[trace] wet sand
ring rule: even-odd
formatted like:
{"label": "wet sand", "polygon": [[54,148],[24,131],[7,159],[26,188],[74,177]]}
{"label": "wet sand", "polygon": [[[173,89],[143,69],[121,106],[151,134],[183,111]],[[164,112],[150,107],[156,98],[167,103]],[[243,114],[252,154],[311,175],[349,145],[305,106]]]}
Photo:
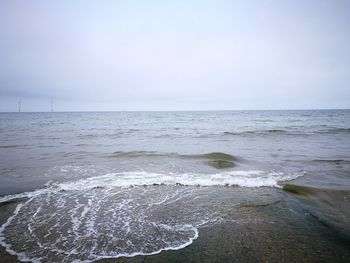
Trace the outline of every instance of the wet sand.
{"label": "wet sand", "polygon": [[[9,217],[11,216],[17,205],[17,203],[11,203],[5,204],[7,203],[2,203],[0,207],[0,225],[4,224],[8,218]],[[19,262],[16,256],[11,255],[7,252],[6,251],[4,247],[0,246],[0,262],[13,263]],[[18,233],[19,235],[21,234],[19,233]]]}
{"label": "wet sand", "polygon": [[[298,202],[287,194],[281,192],[281,199],[273,203],[260,205],[246,204],[239,206],[233,206],[227,218],[227,222],[210,227],[199,228],[199,238],[191,245],[183,249],[175,251],[164,251],[159,254],[151,256],[141,256],[130,258],[108,259],[100,260],[99,263],[118,262],[350,262],[350,242],[342,237],[333,229],[327,226],[299,206]],[[16,206],[15,202],[0,207],[0,224],[4,223],[7,217],[11,215]],[[16,257],[9,255],[1,246],[0,251],[0,262],[19,262]]]}
{"label": "wet sand", "polygon": [[242,206],[233,209],[232,214],[236,221],[227,222],[213,227],[200,229],[199,233],[199,237],[192,245],[177,251],[166,251],[154,256],[142,256],[131,258],[101,260],[100,263],[117,262],[131,262],[135,263],[144,262],[350,262],[350,242],[338,235],[333,229],[329,228],[321,223],[316,218],[295,206],[294,200],[288,198],[287,202],[281,201],[270,205],[262,206]]}

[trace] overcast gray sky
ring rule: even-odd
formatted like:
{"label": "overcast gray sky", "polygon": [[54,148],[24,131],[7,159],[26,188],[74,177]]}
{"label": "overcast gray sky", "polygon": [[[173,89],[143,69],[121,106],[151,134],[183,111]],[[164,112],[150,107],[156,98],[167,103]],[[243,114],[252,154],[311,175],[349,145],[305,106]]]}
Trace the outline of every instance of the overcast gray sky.
{"label": "overcast gray sky", "polygon": [[237,1],[192,1],[188,0],[180,1],[113,1],[34,1],[0,0],[0,111],[17,111],[17,102],[21,99],[23,111],[48,111],[50,107],[50,97],[53,96],[55,111],[95,110],[200,110],[247,109],[350,108],[350,1],[345,0]]}

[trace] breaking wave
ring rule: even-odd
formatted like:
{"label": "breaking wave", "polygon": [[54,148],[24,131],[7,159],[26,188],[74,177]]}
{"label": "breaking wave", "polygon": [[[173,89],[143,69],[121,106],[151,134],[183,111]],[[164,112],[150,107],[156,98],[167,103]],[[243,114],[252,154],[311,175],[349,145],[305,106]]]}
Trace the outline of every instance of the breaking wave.
{"label": "breaking wave", "polygon": [[279,187],[280,182],[292,180],[304,175],[304,172],[288,174],[280,172],[267,172],[256,170],[248,171],[229,171],[211,174],[197,173],[160,173],[141,171],[137,171],[114,173],[108,173],[104,175],[91,177],[78,180],[59,183],[54,183],[48,184],[48,187],[31,192],[27,192],[0,197],[0,203],[7,202],[14,199],[26,198],[30,198],[39,194],[47,193],[55,191],[72,191],[87,190],[95,188],[109,188],[120,187],[125,188],[137,186],[155,186],[159,185],[186,186],[226,186],[249,187]]}

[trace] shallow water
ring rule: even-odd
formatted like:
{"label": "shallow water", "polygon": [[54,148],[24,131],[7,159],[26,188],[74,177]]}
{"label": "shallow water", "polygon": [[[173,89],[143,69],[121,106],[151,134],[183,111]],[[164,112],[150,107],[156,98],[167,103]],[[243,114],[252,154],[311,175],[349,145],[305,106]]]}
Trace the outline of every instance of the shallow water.
{"label": "shallow water", "polygon": [[[276,190],[286,182],[311,188],[331,196],[324,202],[324,194],[302,195],[293,193],[306,209],[338,231],[348,233],[347,220],[332,224],[333,218],[344,215],[349,208],[348,203],[343,201],[341,208],[329,209],[350,190],[350,110],[325,110],[321,111],[249,111],[205,112],[148,112],[64,113],[0,113],[0,202],[4,205],[8,202],[20,201],[15,212],[0,229],[0,242],[11,253],[23,260],[28,259],[35,261],[91,261],[102,258],[151,254],[170,249],[180,249],[192,243],[198,237],[198,228],[234,219],[226,214],[232,207],[246,203],[259,205],[276,201]],[[24,234],[20,237],[13,234],[19,232]]]}

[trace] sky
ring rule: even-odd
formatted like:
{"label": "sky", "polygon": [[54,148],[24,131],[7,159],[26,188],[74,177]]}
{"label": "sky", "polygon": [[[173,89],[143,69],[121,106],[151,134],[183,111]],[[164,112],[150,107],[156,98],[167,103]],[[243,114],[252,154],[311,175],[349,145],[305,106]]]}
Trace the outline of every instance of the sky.
{"label": "sky", "polygon": [[18,111],[18,101],[21,101],[22,111],[50,111],[50,97],[54,102],[54,111],[178,110],[303,109],[325,109],[350,108],[350,0],[274,0],[245,1],[223,0],[202,1],[179,0],[175,1],[157,0],[122,1],[114,0],[89,1],[85,0],[38,1],[0,0],[0,111]]}

